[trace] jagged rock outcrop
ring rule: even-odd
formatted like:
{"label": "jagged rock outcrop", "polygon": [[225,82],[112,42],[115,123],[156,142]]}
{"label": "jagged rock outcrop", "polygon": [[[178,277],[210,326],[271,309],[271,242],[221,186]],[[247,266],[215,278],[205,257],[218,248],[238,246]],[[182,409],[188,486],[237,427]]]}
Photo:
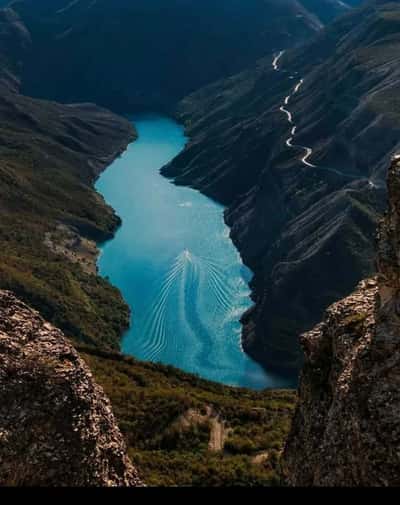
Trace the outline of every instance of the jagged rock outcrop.
{"label": "jagged rock outcrop", "polygon": [[327,309],[324,321],[311,331],[301,337],[306,359],[299,392],[299,402],[292,429],[285,451],[285,468],[289,483],[296,486],[400,486],[400,332],[400,160],[398,156],[393,161],[388,178],[389,210],[380,227],[378,253],[378,276],[362,282],[355,293]]}
{"label": "jagged rock outcrop", "polygon": [[140,486],[141,482],[126,453],[124,442],[113,415],[110,404],[103,391],[94,381],[90,371],[60,331],[42,319],[39,315],[8,292],[0,291],[0,485],[79,486]]}

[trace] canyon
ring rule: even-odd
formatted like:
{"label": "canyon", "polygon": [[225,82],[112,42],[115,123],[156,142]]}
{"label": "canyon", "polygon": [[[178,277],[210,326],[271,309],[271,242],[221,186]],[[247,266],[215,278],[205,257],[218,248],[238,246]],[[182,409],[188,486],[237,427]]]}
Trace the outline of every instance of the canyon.
{"label": "canyon", "polygon": [[[350,254],[336,279],[324,278],[309,283],[310,293],[302,294],[298,290],[304,259],[313,261],[316,252],[309,253],[306,243],[291,256],[291,246],[283,242],[293,240],[290,232],[278,239],[295,217],[342,187],[345,171],[331,166],[327,182],[324,172],[302,174],[298,171],[294,158],[281,162],[290,164],[284,179],[292,202],[285,204],[282,191],[275,195],[282,172],[265,146],[279,146],[284,124],[276,118],[275,105],[284,102],[280,95],[289,92],[294,77],[301,71],[303,77],[314,68],[317,59],[329,59],[329,52],[353,18],[349,6],[330,1],[326,3],[324,20],[320,19],[309,2],[284,1],[252,2],[238,23],[239,2],[208,3],[202,7],[202,16],[221,27],[220,16],[225,16],[224,31],[218,34],[218,44],[209,36],[206,42],[219,49],[206,59],[196,58],[195,54],[209,52],[205,46],[201,23],[196,24],[197,33],[191,33],[190,40],[196,47],[187,48],[182,40],[187,32],[176,29],[176,20],[193,31],[193,16],[196,12],[195,3],[189,1],[184,9],[179,2],[163,10],[158,1],[153,5],[121,1],[113,10],[107,2],[36,2],[19,0],[3,11],[2,36],[5,62],[2,79],[11,99],[40,104],[43,111],[50,105],[49,98],[69,102],[90,100],[118,111],[154,108],[175,113],[177,101],[191,91],[219,78],[224,78],[184,99],[178,107],[178,118],[184,122],[191,140],[186,150],[162,172],[177,182],[193,186],[230,208],[226,214],[227,223],[232,229],[232,237],[245,262],[255,274],[252,284],[255,306],[244,318],[245,330],[243,340],[245,350],[268,369],[296,375],[301,362],[296,337],[298,331],[315,322],[327,304],[349,291],[359,279],[371,269],[373,251],[368,243],[382,205],[384,189],[376,188],[365,196],[369,202],[357,204],[357,213],[361,212],[362,229],[343,223],[338,231],[341,235],[344,226],[350,227],[350,238],[345,231],[346,251],[340,250],[339,254]],[[83,329],[80,322],[52,316],[48,310],[44,315],[87,342],[93,339],[91,327]],[[105,237],[74,218],[67,223],[91,240],[108,239],[118,225],[118,218],[113,216]],[[106,328],[108,344],[117,347],[116,334],[128,325],[127,308],[113,295],[120,324],[116,331]],[[266,171],[263,165],[271,163],[279,171],[267,199],[257,192]],[[138,20],[145,26],[149,15],[159,36],[167,29],[172,31],[164,36],[173,46],[154,44],[155,36],[150,30],[131,29]],[[343,212],[349,207],[341,197],[322,206],[329,208],[316,233],[320,233],[330,215]],[[108,153],[86,174],[85,184],[92,182],[110,159]],[[178,65],[186,79],[176,88],[164,80]],[[230,53],[240,38],[239,30],[246,30],[248,36],[242,53],[232,58]],[[102,59],[92,58],[90,50],[101,43],[100,36],[105,33],[109,51],[100,51]],[[322,30],[324,23],[342,11],[349,13],[335,28]],[[81,148],[73,137],[79,132],[68,126],[68,134],[57,138],[67,142],[67,147]],[[130,125],[130,133],[121,138],[120,146],[111,156],[118,154],[136,134]],[[125,62],[128,56],[120,44],[130,48],[135,64],[127,74]],[[270,59],[280,51],[282,72],[274,72]],[[364,237],[365,254],[361,256],[349,248]],[[306,81],[296,95],[293,105],[295,109],[306,95]],[[282,311],[281,296],[285,296],[292,312],[289,320]],[[76,107],[99,113],[95,106],[69,104],[69,111]],[[322,296],[313,297],[321,282],[330,285]],[[354,193],[361,201],[365,198],[362,180]],[[172,15],[171,25],[165,22],[160,33],[159,18]],[[27,296],[26,286],[17,293],[31,303],[35,296]],[[248,105],[238,118],[236,109],[244,99]],[[301,144],[305,129],[300,123],[296,134]],[[222,110],[215,101],[222,100],[221,90],[227,86]],[[207,180],[207,187],[197,180],[196,170]],[[208,67],[192,69],[193,62],[198,60]],[[296,117],[308,117],[307,111],[293,111]],[[265,220],[270,208],[277,210],[272,219]],[[225,118],[215,131],[221,110]],[[151,53],[154,48],[165,51],[163,55]],[[54,306],[53,298],[46,297],[46,304]],[[218,176],[215,182],[209,172],[211,168]],[[194,81],[190,75],[201,76],[203,80]],[[211,143],[206,136],[208,132],[216,140]],[[218,64],[221,60],[232,63],[228,66]],[[311,153],[307,150],[303,160],[307,161]],[[245,178],[237,173],[245,167]],[[34,300],[34,306],[41,311],[41,305]],[[141,53],[142,49],[146,54],[146,66]],[[200,147],[197,132],[204,141]],[[209,132],[207,124],[209,120],[213,123]],[[255,211],[255,205],[267,205]],[[76,45],[81,48],[76,59]],[[201,103],[204,93],[208,103]],[[234,73],[247,67],[241,75]],[[221,171],[220,162],[228,168]],[[313,56],[314,51],[326,53]],[[127,88],[115,87],[117,82]],[[107,74],[98,69],[100,64]],[[184,165],[185,175],[180,174]]]}
{"label": "canyon", "polygon": [[[398,3],[372,0],[357,8],[358,2],[273,0],[249,2],[244,16],[239,1],[204,2],[200,13],[196,2],[126,1],[14,0],[0,11],[0,261],[1,361],[0,390],[5,408],[0,416],[2,445],[0,480],[8,485],[83,485],[87,486],[202,485],[385,486],[398,484],[398,393],[397,293],[398,289],[398,158],[392,162],[386,191],[386,176],[391,157],[400,150],[398,93],[400,12]],[[143,362],[120,354],[122,336],[130,326],[135,309],[96,267],[97,254],[121,228],[121,219],[94,188],[101,174],[140,134],[131,121],[117,114],[158,110],[183,123],[189,140],[184,150],[161,170],[175,185],[191,187],[226,207],[225,220],[244,263],[255,273],[251,284],[253,304],[242,318],[244,350],[266,370],[296,382],[299,369],[303,368],[295,416],[295,392],[287,390],[254,391],[223,386],[166,365]],[[389,211],[380,229],[377,269],[374,236],[389,195]],[[76,416],[61,416],[72,406]],[[48,415],[47,425],[38,412],[44,410]],[[20,417],[26,429],[21,431],[16,421]],[[191,255],[184,249],[183,261]]]}
{"label": "canyon", "polygon": [[[265,16],[258,16],[261,24],[247,31],[253,39],[246,41],[242,57],[230,57],[245,23],[253,23],[259,4],[255,2],[250,5],[247,18],[238,20],[239,3],[209,3],[202,7],[203,18],[217,23],[221,16],[227,16],[226,31],[218,35],[224,42],[213,45],[221,50],[203,63],[208,66],[218,65],[219,75],[210,69],[196,70],[193,75],[207,77],[204,81],[193,81],[161,98],[160,92],[170,89],[153,71],[168,75],[159,61],[166,56],[154,55],[155,66],[141,67],[142,56],[131,54],[137,64],[132,69],[132,77],[120,78],[122,72],[126,73],[126,55],[117,44],[122,42],[133,50],[149,52],[154,37],[152,32],[131,30],[133,21],[151,18],[157,31],[164,13],[159,1],[153,5],[120,1],[119,9],[106,2],[35,2],[20,0],[11,2],[9,7],[0,11],[1,68],[0,76],[3,123],[2,157],[8,160],[2,179],[5,196],[3,231],[5,244],[0,273],[0,286],[11,290],[76,340],[117,349],[123,332],[129,326],[129,310],[118,292],[105,280],[89,276],[68,261],[64,272],[62,258],[71,259],[77,254],[65,247],[73,236],[98,243],[111,238],[120,224],[120,219],[91,188],[99,174],[137,135],[130,122],[98,106],[87,103],[62,105],[49,99],[58,99],[65,102],[90,100],[125,112],[150,107],[173,110],[177,101],[192,89],[241,69],[275,48],[298,44],[321,30],[323,23],[300,3],[289,0],[282,3],[273,0],[263,3]],[[184,18],[188,27],[193,26],[194,2],[188,2],[185,8],[178,2],[169,7],[169,15],[181,13],[167,29],[174,31],[173,48],[165,62],[170,70],[180,66],[182,73],[189,76],[194,54],[207,52],[201,30],[190,38],[198,47],[190,51],[191,59],[187,61],[186,46],[175,38],[186,36],[176,29],[176,20]],[[100,43],[99,17],[113,30],[112,18],[128,30],[108,38],[111,55],[120,54],[122,59],[105,64],[106,53],[99,51],[103,59],[98,60],[85,51]],[[128,85],[131,95],[115,88],[116,81]],[[100,64],[109,71],[101,78],[96,68]],[[236,64],[227,68],[216,63],[222,59]],[[149,79],[159,87],[156,91],[148,84]],[[279,24],[271,22],[275,16],[283,21]],[[85,64],[85,72],[73,66]],[[67,68],[73,84],[63,73]],[[81,62],[75,57],[78,44]],[[116,94],[124,103],[115,103]],[[19,250],[18,256],[12,255],[11,250]],[[137,83],[139,73],[145,81]],[[102,89],[107,90],[107,95],[99,95]],[[89,38],[82,41],[79,34]],[[86,66],[90,59],[94,66]],[[139,37],[132,42],[130,36]]]}

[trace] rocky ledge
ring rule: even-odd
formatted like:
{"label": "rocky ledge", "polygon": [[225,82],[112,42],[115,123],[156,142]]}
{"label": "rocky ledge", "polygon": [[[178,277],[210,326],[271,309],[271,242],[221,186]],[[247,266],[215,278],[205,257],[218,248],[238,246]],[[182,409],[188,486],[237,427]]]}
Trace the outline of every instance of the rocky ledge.
{"label": "rocky ledge", "polygon": [[89,370],[61,332],[45,321],[34,311],[18,300],[9,292],[0,291],[0,484],[5,486],[140,486],[141,482],[127,455],[124,442],[113,415],[110,404],[103,391],[95,382]]}
{"label": "rocky ledge", "polygon": [[355,293],[329,308],[322,323],[311,331],[303,335],[301,340],[306,359],[301,380],[298,406],[290,436],[285,451],[285,471],[290,484],[296,486],[400,486],[400,253],[400,157],[395,157],[388,175],[389,209],[380,226],[378,244],[377,277],[361,283]]}

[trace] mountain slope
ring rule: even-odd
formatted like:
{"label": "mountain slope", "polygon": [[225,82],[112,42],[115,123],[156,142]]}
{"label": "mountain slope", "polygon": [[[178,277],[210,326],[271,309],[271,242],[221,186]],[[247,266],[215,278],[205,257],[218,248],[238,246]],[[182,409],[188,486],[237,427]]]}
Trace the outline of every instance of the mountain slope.
{"label": "mountain slope", "polygon": [[[125,112],[142,108],[171,108],[178,99],[207,84],[240,71],[261,57],[279,48],[291,47],[312,37],[324,25],[313,11],[305,8],[302,2],[295,0],[250,0],[245,3],[241,0],[171,0],[107,0],[70,2],[66,0],[15,0],[11,5],[19,14],[28,28],[33,40],[32,52],[25,61],[23,76],[23,92],[28,95],[68,102],[89,100]],[[330,17],[338,12],[340,8],[333,12],[324,5],[330,5],[330,0],[324,0],[318,8]]]}
{"label": "mountain slope", "polygon": [[308,11],[313,13],[319,18],[321,22],[326,23],[332,21],[336,17],[343,14],[347,13],[351,8],[356,6],[360,4],[364,0],[346,0],[346,2],[342,2],[341,0],[301,0],[301,2]]}
{"label": "mountain slope", "polygon": [[398,3],[373,2],[340,19],[305,46],[283,54],[274,70],[271,59],[260,60],[257,66],[231,78],[214,84],[184,99],[179,106],[178,115],[186,124],[191,141],[184,152],[163,171],[180,184],[190,184],[228,205],[227,220],[232,227],[232,235],[246,262],[254,271],[253,289],[256,306],[245,317],[244,345],[247,351],[267,367],[298,369],[300,356],[296,334],[315,323],[329,304],[350,292],[358,281],[373,271],[373,237],[378,217],[383,210],[385,189],[383,180],[388,158],[399,146],[400,118],[396,97],[400,79],[396,56],[400,48]]}
{"label": "mountain slope", "polygon": [[109,348],[118,348],[121,333],[128,325],[129,311],[118,291],[96,275],[96,247],[94,242],[110,238],[121,221],[94,191],[92,185],[100,170],[107,166],[136,135],[130,122],[92,104],[64,105],[44,100],[36,100],[19,94],[21,62],[30,51],[31,38],[25,26],[12,10],[0,10],[0,58],[2,62],[0,70],[0,208],[2,216],[0,227],[0,286],[13,292],[76,340],[93,343]]}

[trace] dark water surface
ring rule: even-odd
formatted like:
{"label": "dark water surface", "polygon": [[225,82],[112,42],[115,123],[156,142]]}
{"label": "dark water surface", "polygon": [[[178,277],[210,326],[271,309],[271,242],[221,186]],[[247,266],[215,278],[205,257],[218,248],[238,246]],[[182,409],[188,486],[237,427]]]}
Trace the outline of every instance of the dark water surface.
{"label": "dark water surface", "polygon": [[205,378],[232,385],[259,389],[267,387],[286,387],[289,382],[272,374],[268,374],[242,351],[240,340],[241,326],[239,321],[242,315],[252,304],[248,284],[252,274],[243,264],[238,252],[229,238],[229,230],[223,219],[223,207],[196,191],[189,188],[175,186],[159,173],[160,168],[176,156],[184,147],[186,140],[183,130],[175,121],[162,116],[149,115],[133,118],[140,138],[100,176],[96,188],[124,221],[114,240],[103,245],[99,262],[100,273],[120,289],[132,310],[132,326],[123,339],[123,352],[144,360],[170,364]]}

